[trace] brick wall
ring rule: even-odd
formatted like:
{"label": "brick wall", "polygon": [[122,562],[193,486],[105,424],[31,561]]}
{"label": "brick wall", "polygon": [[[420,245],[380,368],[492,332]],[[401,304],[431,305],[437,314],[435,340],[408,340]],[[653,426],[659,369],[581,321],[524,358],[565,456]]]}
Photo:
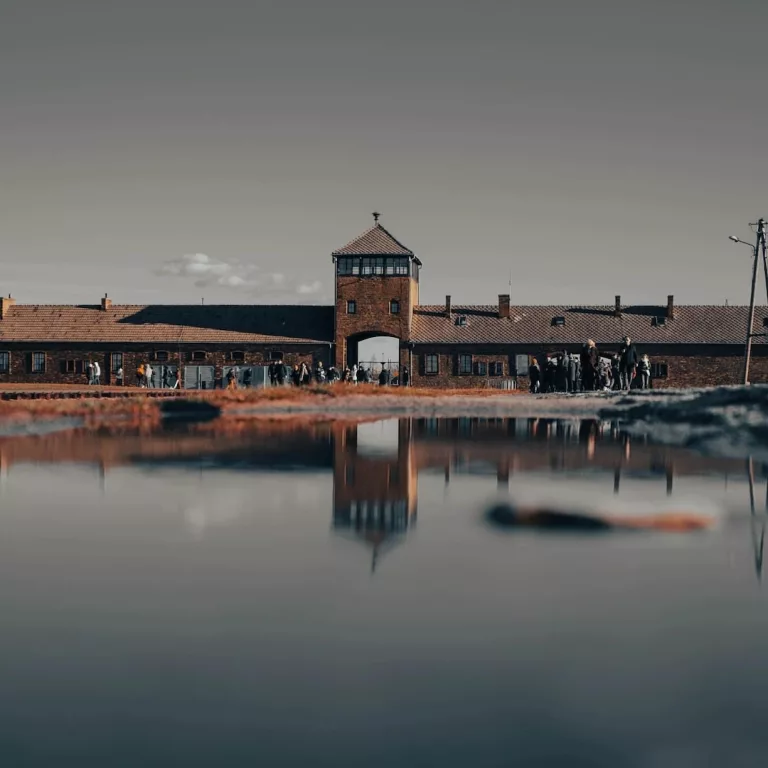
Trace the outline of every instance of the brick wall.
{"label": "brick wall", "polygon": [[[410,338],[412,315],[412,296],[417,294],[417,287],[414,280],[405,276],[368,276],[364,277],[350,276],[337,277],[336,323],[336,365],[343,368],[347,361],[347,338],[360,334],[391,336],[404,340]],[[394,299],[400,303],[400,314],[391,314],[389,302]],[[346,303],[350,300],[356,301],[356,314],[348,314]]]}
{"label": "brick wall", "polygon": [[[271,351],[281,351],[285,363],[290,366],[304,362],[311,365],[320,360],[327,367],[332,362],[329,346],[280,345],[257,347],[230,346],[213,348],[203,345],[186,345],[179,350],[161,346],[137,349],[113,347],[96,351],[92,348],[55,347],[40,345],[0,346],[0,351],[10,351],[10,374],[0,374],[0,383],[41,383],[86,384],[86,373],[62,373],[62,363],[66,361],[83,361],[83,371],[88,360],[99,363],[102,372],[101,379],[102,384],[114,383],[114,376],[110,371],[110,361],[112,352],[122,352],[125,384],[134,384],[136,370],[139,364],[148,362],[152,365],[178,366],[181,360],[181,365],[214,365],[216,378],[222,377],[223,366],[235,364],[243,366],[269,364]],[[46,352],[46,369],[44,373],[29,373],[28,358],[34,352]],[[234,364],[227,357],[232,350],[244,351],[245,359]],[[168,351],[168,361],[155,363],[152,359],[152,354],[157,351]],[[206,355],[204,360],[190,360],[189,355],[194,351],[203,351]]]}
{"label": "brick wall", "polygon": [[[538,345],[523,346],[515,345],[506,346],[478,345],[463,347],[448,345],[418,345],[413,352],[412,378],[414,386],[453,388],[485,388],[493,385],[493,379],[515,376],[516,355],[541,356],[562,350]],[[667,377],[654,379],[653,388],[700,387],[741,384],[743,372],[743,348],[667,345],[666,347],[638,346],[638,352],[648,354],[652,363],[662,363],[667,365]],[[504,377],[458,375],[458,354],[472,352],[474,362],[503,361]],[[768,383],[768,349],[763,345],[755,345],[749,375],[752,383]],[[438,375],[426,375],[424,359],[426,354],[438,354],[439,370]],[[518,386],[524,390],[528,387],[527,371],[520,371]],[[568,353],[578,353],[581,346],[565,346]],[[614,348],[604,347],[606,355],[614,353]]]}

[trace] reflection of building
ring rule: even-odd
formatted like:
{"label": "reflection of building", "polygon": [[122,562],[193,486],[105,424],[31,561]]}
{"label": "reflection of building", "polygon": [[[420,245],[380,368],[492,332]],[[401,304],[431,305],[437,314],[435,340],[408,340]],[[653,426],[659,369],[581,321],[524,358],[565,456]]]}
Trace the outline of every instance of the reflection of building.
{"label": "reflection of building", "polygon": [[[438,470],[449,483],[453,475],[472,473],[494,477],[501,487],[514,482],[515,475],[530,472],[595,472],[619,494],[624,476],[666,485],[668,495],[673,493],[675,477],[701,475],[745,478],[744,461],[698,456],[684,449],[656,445],[646,440],[632,440],[614,424],[588,420],[472,418],[398,420],[393,445],[370,451],[360,436],[365,427],[347,423],[311,424],[296,422],[226,422],[170,432],[161,428],[150,434],[127,431],[109,436],[76,430],[36,437],[0,438],[0,481],[19,463],[71,462],[95,467],[94,477],[103,484],[112,468],[122,465],[171,465],[208,472],[223,468],[246,472],[283,471],[294,473],[333,471],[332,523],[334,532],[364,543],[372,549],[374,568],[380,555],[402,541],[416,520],[418,503],[418,472]],[[755,511],[755,475],[766,478],[766,466],[755,467],[750,461],[747,472],[752,510],[756,569],[761,570],[766,517]]]}
{"label": "reflection of building", "polygon": [[334,529],[341,533],[350,533],[368,543],[373,549],[372,569],[376,569],[377,557],[402,538],[415,520],[417,511],[417,474],[413,456],[410,420],[401,420],[398,425],[397,447],[394,455],[365,455],[358,451],[357,436],[358,428],[354,425],[339,429],[335,434],[334,465],[334,504],[333,521]]}

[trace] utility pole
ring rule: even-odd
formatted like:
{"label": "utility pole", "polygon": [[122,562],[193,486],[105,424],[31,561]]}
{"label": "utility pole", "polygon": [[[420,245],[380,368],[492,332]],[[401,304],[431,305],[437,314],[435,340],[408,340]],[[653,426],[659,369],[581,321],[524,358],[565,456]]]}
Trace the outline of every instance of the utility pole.
{"label": "utility pole", "polygon": [[753,330],[755,309],[755,297],[758,267],[758,260],[762,254],[767,292],[768,294],[768,263],[766,259],[766,221],[761,217],[756,224],[749,224],[756,227],[756,237],[753,254],[753,264],[748,322],[745,349],[743,383],[745,385],[749,384],[749,372],[751,357],[752,340],[755,335],[763,336],[765,334],[755,334]]}

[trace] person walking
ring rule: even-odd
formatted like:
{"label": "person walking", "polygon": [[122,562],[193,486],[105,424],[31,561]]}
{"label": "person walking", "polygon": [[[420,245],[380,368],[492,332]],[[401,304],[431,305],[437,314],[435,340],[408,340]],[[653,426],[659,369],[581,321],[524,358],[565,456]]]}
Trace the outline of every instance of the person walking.
{"label": "person walking", "polygon": [[277,377],[277,381],[279,386],[284,386],[287,374],[286,366],[281,358],[278,362],[277,370],[276,371]]}
{"label": "person walking", "polygon": [[123,386],[124,378],[124,373],[123,368],[121,365],[116,372],[116,386]]}
{"label": "person walking", "polygon": [[88,385],[93,385],[93,363],[89,360],[86,366],[86,376]]}
{"label": "person walking", "polygon": [[621,385],[623,390],[629,390],[635,377],[638,360],[638,356],[635,346],[633,345],[629,336],[625,336],[619,353],[620,363]]}
{"label": "person walking", "polygon": [[400,385],[406,387],[410,386],[410,373],[408,367],[404,365],[402,368],[400,376]]}
{"label": "person walking", "polygon": [[326,380],[326,372],[323,366],[322,361],[318,361],[315,368],[315,379],[318,384],[323,384]]}
{"label": "person walking", "polygon": [[638,365],[638,371],[641,389],[648,389],[650,385],[650,361],[647,354],[643,354],[640,359]]}
{"label": "person walking", "polygon": [[584,391],[595,391],[599,384],[599,373],[598,369],[599,363],[599,354],[594,340],[588,339],[582,348],[580,358],[582,373],[582,383]]}
{"label": "person walking", "polygon": [[611,359],[611,370],[613,382],[612,390],[621,390],[621,380],[620,359],[618,354],[614,354]]}
{"label": "person walking", "polygon": [[[243,374],[243,387],[247,389],[251,387],[252,381],[252,367],[246,367]],[[276,381],[276,371],[275,373],[275,381],[271,383],[274,385]]]}
{"label": "person walking", "polygon": [[144,371],[145,386],[148,388],[154,386],[153,378],[154,374],[154,371],[152,367],[149,363],[146,363]]}
{"label": "person walking", "polygon": [[175,384],[174,382],[173,389],[180,389],[181,387],[181,367],[179,366],[176,371]]}
{"label": "person walking", "polygon": [[93,365],[93,381],[94,385],[100,385],[101,369],[97,360]]}
{"label": "person walking", "polygon": [[141,362],[136,369],[136,387],[143,387],[144,385],[145,369],[145,365]]}
{"label": "person walking", "polygon": [[529,390],[531,394],[535,394],[540,391],[541,383],[541,372],[538,361],[534,358],[532,358],[528,371],[529,377]]}
{"label": "person walking", "polygon": [[227,385],[227,390],[237,390],[237,379],[236,368],[232,367],[229,370],[226,375]]}
{"label": "person walking", "polygon": [[570,393],[574,393],[578,391],[578,357],[574,354],[570,354],[568,357],[568,388]]}

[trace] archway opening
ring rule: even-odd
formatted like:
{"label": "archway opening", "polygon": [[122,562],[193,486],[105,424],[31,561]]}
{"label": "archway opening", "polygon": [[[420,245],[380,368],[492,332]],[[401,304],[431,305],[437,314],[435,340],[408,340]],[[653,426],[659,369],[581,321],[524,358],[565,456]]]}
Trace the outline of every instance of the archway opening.
{"label": "archway opening", "polygon": [[399,371],[400,342],[398,338],[387,336],[374,336],[372,337],[352,337],[347,341],[348,361],[349,366],[356,364],[370,370],[374,376],[378,376],[383,368],[387,368],[394,377]]}

